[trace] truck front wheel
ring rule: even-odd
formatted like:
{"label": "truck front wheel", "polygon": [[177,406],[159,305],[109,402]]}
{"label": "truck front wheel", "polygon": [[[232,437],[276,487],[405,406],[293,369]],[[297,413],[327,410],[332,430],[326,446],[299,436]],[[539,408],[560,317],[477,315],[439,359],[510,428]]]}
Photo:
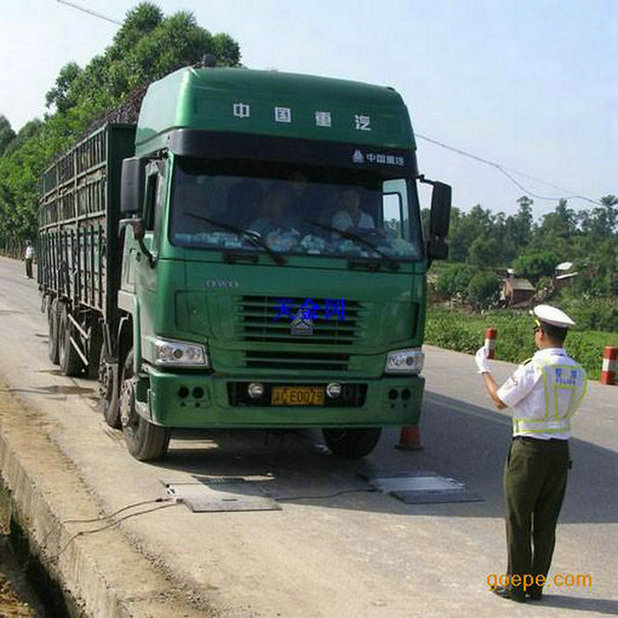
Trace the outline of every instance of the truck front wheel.
{"label": "truck front wheel", "polygon": [[106,361],[105,346],[103,345],[100,350],[99,371],[99,407],[107,424],[114,429],[121,429],[118,399],[118,378],[114,376],[117,373],[114,369],[111,364]]}
{"label": "truck front wheel", "polygon": [[152,461],[162,459],[167,452],[171,433],[170,429],[158,426],[151,423],[138,414],[136,408],[135,389],[136,379],[135,381],[133,362],[134,354],[132,349],[127,356],[124,366],[119,402],[120,418],[123,432],[128,451],[132,456],[141,461]]}
{"label": "truck front wheel", "polygon": [[353,459],[359,459],[371,453],[379,441],[381,434],[381,428],[323,428],[322,432],[326,444],[333,454],[346,458]]}

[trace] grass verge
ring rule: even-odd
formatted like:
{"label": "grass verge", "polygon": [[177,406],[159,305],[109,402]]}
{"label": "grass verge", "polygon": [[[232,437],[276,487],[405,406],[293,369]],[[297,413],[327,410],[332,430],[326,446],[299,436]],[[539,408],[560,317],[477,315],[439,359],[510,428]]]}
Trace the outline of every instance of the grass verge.
{"label": "grass verge", "polygon": [[[425,340],[426,344],[473,354],[484,342],[484,332],[486,328],[496,328],[498,332],[496,343],[496,359],[517,363],[534,355],[533,322],[528,313],[512,310],[489,311],[481,314],[435,305],[428,306]],[[574,327],[567,337],[565,347],[568,353],[584,367],[590,380],[600,380],[604,346],[610,345],[618,346],[618,333],[583,330]]]}

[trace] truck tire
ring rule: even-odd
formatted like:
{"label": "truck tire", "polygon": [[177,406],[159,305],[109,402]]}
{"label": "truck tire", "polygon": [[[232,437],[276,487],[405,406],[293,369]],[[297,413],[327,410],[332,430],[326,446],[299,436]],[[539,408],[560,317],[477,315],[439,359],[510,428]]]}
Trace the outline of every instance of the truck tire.
{"label": "truck tire", "polygon": [[50,361],[54,364],[59,365],[59,359],[58,328],[59,323],[58,306],[58,301],[55,297],[50,303],[48,307],[48,325],[49,329],[48,346],[48,356]]}
{"label": "truck tire", "polygon": [[359,459],[371,453],[379,441],[381,434],[381,428],[322,428],[323,436],[326,443],[331,452],[338,456],[351,459]]}
{"label": "truck tire", "polygon": [[171,430],[151,423],[137,413],[135,402],[135,383],[133,362],[134,354],[131,349],[124,364],[122,383],[119,399],[120,416],[126,445],[130,454],[139,461],[153,461],[162,459],[167,452],[171,435]]}
{"label": "truck tire", "polygon": [[101,345],[99,364],[99,407],[107,424],[114,429],[121,429],[120,415],[118,401],[118,392],[119,390],[117,382],[118,378],[114,379],[114,369],[106,362],[105,355],[105,347]]}
{"label": "truck tire", "polygon": [[83,362],[71,343],[71,337],[75,331],[74,327],[69,319],[69,312],[66,304],[63,306],[59,321],[58,330],[58,338],[59,360],[60,368],[64,375],[71,377],[80,375],[84,367]]}

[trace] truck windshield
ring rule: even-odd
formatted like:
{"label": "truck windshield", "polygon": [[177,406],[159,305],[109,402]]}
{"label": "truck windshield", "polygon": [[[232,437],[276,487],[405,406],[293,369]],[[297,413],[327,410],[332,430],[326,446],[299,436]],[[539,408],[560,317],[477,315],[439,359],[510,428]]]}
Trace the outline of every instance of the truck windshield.
{"label": "truck windshield", "polygon": [[[262,161],[217,161],[177,157],[173,180],[169,232],[170,241],[173,245],[197,249],[263,251],[265,245],[274,252],[297,255],[380,258],[386,256],[395,260],[419,260],[422,254],[418,208],[415,192],[408,190],[408,180],[404,178],[383,178],[378,175],[344,169],[301,167]],[[260,239],[261,243],[252,242],[252,237]]]}

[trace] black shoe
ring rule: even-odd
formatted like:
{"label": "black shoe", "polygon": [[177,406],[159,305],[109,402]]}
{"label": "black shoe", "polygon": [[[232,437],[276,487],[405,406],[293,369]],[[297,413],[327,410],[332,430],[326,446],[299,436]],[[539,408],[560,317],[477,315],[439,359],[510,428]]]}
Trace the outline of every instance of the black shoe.
{"label": "black shoe", "polygon": [[531,584],[526,591],[526,595],[529,600],[534,601],[541,601],[543,592],[543,587],[536,584]]}
{"label": "black shoe", "polygon": [[498,586],[492,589],[493,593],[503,598],[514,601],[520,603],[526,603],[526,595],[522,592],[514,589],[510,587]]}

